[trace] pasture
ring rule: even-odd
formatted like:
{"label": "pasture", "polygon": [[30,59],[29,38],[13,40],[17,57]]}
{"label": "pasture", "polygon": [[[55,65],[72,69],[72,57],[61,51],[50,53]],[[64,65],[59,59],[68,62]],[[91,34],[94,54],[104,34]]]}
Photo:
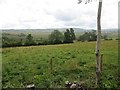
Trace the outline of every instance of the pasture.
{"label": "pasture", "polygon": [[[15,88],[21,88],[29,84],[34,83],[36,88],[37,87],[46,88],[46,87],[53,88],[53,87],[60,88],[64,87],[65,81],[72,81],[70,82],[76,81],[80,83],[81,82],[85,82],[85,86],[93,88],[96,87],[95,84],[95,80],[96,74],[95,69],[96,71],[95,51],[96,42],[76,42],[72,44],[48,45],[44,46],[34,46],[22,47],[6,48],[2,49],[2,80],[3,88],[8,88],[6,87]],[[103,86],[107,88],[115,88],[117,87],[118,73],[117,66],[118,68],[118,41],[116,40],[113,40],[109,41],[102,41],[101,44],[101,52],[103,55],[103,65],[102,82]],[[52,59],[52,68],[50,62]]]}

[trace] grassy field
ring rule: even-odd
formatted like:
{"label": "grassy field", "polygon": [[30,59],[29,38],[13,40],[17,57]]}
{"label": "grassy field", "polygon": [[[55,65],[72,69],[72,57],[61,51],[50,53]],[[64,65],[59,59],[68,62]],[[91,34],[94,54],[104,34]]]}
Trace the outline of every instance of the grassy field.
{"label": "grassy field", "polygon": [[[85,82],[88,88],[89,87],[95,87],[95,79],[96,75],[95,70],[96,70],[95,53],[95,42],[76,42],[72,44],[69,44],[53,45],[43,46],[36,46],[22,47],[8,48],[4,48],[2,52],[2,66],[3,64],[2,71],[2,80],[3,88],[9,87],[14,88],[20,88],[32,83],[34,83],[36,87],[55,87],[59,88],[64,87],[64,84],[67,80],[72,82],[74,81],[81,82]],[[101,50],[103,54],[103,67],[102,82],[104,87],[109,88],[113,87],[117,87],[118,69],[117,71],[118,63],[118,42],[117,40],[114,40],[110,41],[102,41],[101,46]],[[50,62],[52,59],[52,70]]]}

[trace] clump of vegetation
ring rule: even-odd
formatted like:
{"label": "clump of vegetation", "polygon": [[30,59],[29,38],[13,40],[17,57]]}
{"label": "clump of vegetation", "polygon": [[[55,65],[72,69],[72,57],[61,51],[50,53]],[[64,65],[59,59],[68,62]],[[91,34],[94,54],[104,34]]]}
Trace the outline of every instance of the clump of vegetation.
{"label": "clump of vegetation", "polygon": [[64,34],[64,43],[73,43],[73,40],[77,39],[76,38],[74,31],[71,27],[69,31],[69,29],[66,29],[66,32]]}
{"label": "clump of vegetation", "polygon": [[83,41],[81,42],[88,41],[96,41],[97,37],[96,32],[97,31],[93,30],[89,32],[86,32],[78,38],[78,41]]}
{"label": "clump of vegetation", "polygon": [[50,44],[59,44],[63,43],[63,37],[64,37],[62,33],[60,31],[56,30],[55,30],[50,34],[49,39]]}
{"label": "clump of vegetation", "polygon": [[27,46],[30,45],[34,45],[35,43],[33,39],[33,36],[30,34],[28,34],[26,38],[25,46],[26,44]]}

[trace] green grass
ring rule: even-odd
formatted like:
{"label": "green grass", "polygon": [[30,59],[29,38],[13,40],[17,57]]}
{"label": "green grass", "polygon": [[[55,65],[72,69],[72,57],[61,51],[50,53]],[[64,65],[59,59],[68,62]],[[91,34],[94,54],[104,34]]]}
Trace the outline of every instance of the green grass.
{"label": "green grass", "polygon": [[[87,81],[85,82],[88,88],[89,87],[95,87],[95,74],[96,76],[95,70],[96,66],[95,57],[95,48],[96,42],[76,42],[72,44],[69,44],[53,45],[41,46],[36,46],[22,47],[8,48],[4,48],[2,54],[2,66],[3,64],[2,70],[3,88],[9,87],[14,88],[15,86],[15,88],[19,87],[20,88],[27,84],[34,83],[36,87],[59,87],[57,88],[64,87],[65,80],[68,80],[72,82],[75,81],[82,82]],[[117,78],[118,56],[118,41],[113,40],[111,41],[102,41],[101,46],[101,53],[103,53],[103,73],[102,78],[103,78],[102,82],[104,87],[109,88],[113,87],[117,87]],[[52,73],[51,75],[50,62],[51,58],[53,63],[52,66]]]}
{"label": "green grass", "polygon": [[43,38],[44,39],[48,39],[48,38],[50,34],[50,32],[23,32],[23,34],[27,35],[25,36],[20,36],[22,37],[18,36],[22,33],[18,32],[9,32],[8,34],[10,35],[6,35],[4,32],[2,36],[5,37],[6,37],[12,40],[18,40],[23,39],[23,40],[27,38],[25,37],[29,34],[31,34],[35,40],[38,39]]}

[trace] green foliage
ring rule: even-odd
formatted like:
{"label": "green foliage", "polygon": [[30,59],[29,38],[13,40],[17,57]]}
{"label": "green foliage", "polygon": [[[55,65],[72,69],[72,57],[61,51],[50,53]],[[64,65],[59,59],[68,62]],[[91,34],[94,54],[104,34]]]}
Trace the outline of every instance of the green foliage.
{"label": "green foliage", "polygon": [[[15,30],[11,31],[11,30],[9,31],[3,30],[2,34],[2,38],[1,37],[0,39],[2,39],[2,46],[3,48],[6,47],[12,47],[25,46],[29,46],[25,44],[27,35],[30,34],[32,34],[32,37],[35,37],[33,38],[34,44],[32,45],[47,45],[51,44],[49,40],[49,37],[48,36],[52,33],[50,32],[44,32],[31,30],[29,31],[30,30],[25,31],[27,30],[23,31],[25,30],[19,31]],[[118,36],[118,32],[117,32],[113,30],[114,31],[106,31],[108,32],[102,31],[102,39],[107,40],[113,40],[111,39],[116,40],[114,39],[118,40],[119,40]],[[66,36],[65,36],[63,41],[64,43],[70,41],[71,41],[71,43],[75,36],[79,41],[80,38],[77,38],[84,33],[83,32],[77,32],[76,35],[74,34],[72,35],[71,33],[70,37],[71,36],[74,37],[72,38],[67,38],[65,39]],[[70,28],[69,32],[74,32],[73,28]],[[68,34],[68,37],[69,37],[69,35]],[[106,37],[107,35],[107,39]],[[69,40],[66,40],[67,39]]]}
{"label": "green foliage", "polygon": [[8,37],[3,37],[2,40],[2,47],[11,47],[9,46],[13,47],[18,46],[22,46],[22,41],[21,40],[15,41],[17,40],[6,38]]}
{"label": "green foliage", "polygon": [[108,38],[108,36],[107,35],[103,35],[101,38],[105,40],[109,39]]}
{"label": "green foliage", "polygon": [[75,34],[73,28],[70,28],[70,30],[68,29],[66,29],[66,32],[64,34],[64,43],[73,43],[73,39],[74,41],[76,39]]}
{"label": "green foliage", "polygon": [[44,75],[35,75],[34,78],[34,82],[32,83],[35,83],[36,87],[37,87],[40,88],[38,87],[45,88],[51,87],[50,86],[50,80],[48,76]]}
{"label": "green foliage", "polygon": [[74,29],[72,28],[70,28],[71,39],[74,40],[76,39],[75,32],[74,34]]}
{"label": "green foliage", "polygon": [[92,32],[86,32],[78,38],[78,41],[96,41],[97,37],[96,32],[95,30],[92,30]]}
{"label": "green foliage", "polygon": [[30,34],[29,33],[26,37],[26,40],[25,45],[34,45],[35,43],[33,39],[33,36]]}
{"label": "green foliage", "polygon": [[[22,88],[25,86],[25,82],[27,84],[34,83],[36,88],[41,87],[49,88],[48,87],[64,88],[65,81],[69,80],[69,81],[73,82],[74,81],[78,81],[78,83],[85,82],[84,85],[88,87],[89,88],[96,88],[95,84],[96,70],[95,53],[95,47],[96,43],[94,42],[86,42],[84,43],[80,42],[76,42],[72,44],[51,45],[45,46],[35,46],[10,48],[3,48],[2,53],[2,80],[3,88],[9,87],[14,88]],[[118,69],[117,71],[118,63],[118,43],[115,39],[111,41],[102,41],[101,44],[101,50],[103,54],[103,67],[102,82],[102,86],[106,88],[117,88],[118,76]],[[53,65],[52,63],[53,72],[51,75],[50,70],[50,60],[52,57]]]}
{"label": "green foliage", "polygon": [[63,42],[63,35],[60,31],[56,30],[55,30],[50,34],[49,39],[50,43],[53,44],[59,44]]}

